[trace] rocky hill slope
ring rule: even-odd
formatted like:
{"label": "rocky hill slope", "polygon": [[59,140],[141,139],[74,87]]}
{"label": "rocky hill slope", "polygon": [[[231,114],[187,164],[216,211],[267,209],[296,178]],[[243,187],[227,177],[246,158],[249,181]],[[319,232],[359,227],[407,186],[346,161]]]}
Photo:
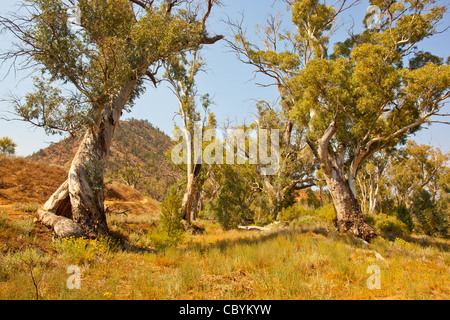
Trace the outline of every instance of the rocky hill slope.
{"label": "rocky hill slope", "polygon": [[[115,180],[137,189],[155,199],[161,201],[164,197],[169,187],[181,178],[181,172],[171,164],[170,160],[166,155],[173,145],[173,143],[167,135],[145,120],[140,120],[133,119],[126,121],[121,121],[116,129],[111,148],[111,153],[107,165],[107,180],[111,181]],[[69,138],[54,144],[33,154],[28,158],[34,161],[57,165],[67,168],[69,168],[73,158],[81,141],[82,135],[74,138]]]}

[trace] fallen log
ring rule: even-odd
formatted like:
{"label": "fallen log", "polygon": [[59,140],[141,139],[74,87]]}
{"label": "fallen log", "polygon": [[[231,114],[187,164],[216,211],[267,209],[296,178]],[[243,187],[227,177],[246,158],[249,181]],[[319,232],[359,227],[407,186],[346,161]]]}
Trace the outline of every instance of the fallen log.
{"label": "fallen log", "polygon": [[85,236],[85,231],[81,226],[71,219],[61,216],[59,216],[51,212],[43,210],[38,210],[39,221],[46,226],[50,228],[54,231],[56,235],[62,238],[75,237],[80,237]]}
{"label": "fallen log", "polygon": [[245,230],[250,230],[267,231],[271,229],[266,227],[250,226],[238,226],[238,229]]}

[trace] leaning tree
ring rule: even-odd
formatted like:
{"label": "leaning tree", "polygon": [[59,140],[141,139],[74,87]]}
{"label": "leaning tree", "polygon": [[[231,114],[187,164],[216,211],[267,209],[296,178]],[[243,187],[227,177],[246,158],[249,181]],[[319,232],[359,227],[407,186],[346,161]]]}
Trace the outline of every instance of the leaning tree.
{"label": "leaning tree", "polygon": [[198,49],[201,45],[212,44],[220,40],[223,36],[209,36],[206,30],[206,22],[216,0],[195,1],[175,0],[81,0],[77,1],[65,0],[26,0],[17,13],[0,18],[0,25],[16,39],[10,50],[2,53],[1,59],[11,59],[17,68],[31,68],[36,71],[35,91],[22,98],[13,99],[14,111],[21,119],[43,128],[49,133],[66,132],[74,133],[85,129],[84,136],[71,165],[67,179],[50,198],[39,212],[39,221],[52,228],[60,237],[77,236],[99,237],[108,233],[104,204],[104,167],[115,128],[122,114],[144,90],[147,83],[157,84],[158,71],[164,61],[187,50]]}
{"label": "leaning tree", "polygon": [[[284,31],[277,17],[270,17],[261,38],[265,48],[260,48],[246,39],[239,24],[232,25],[236,31],[235,41],[232,45],[244,62],[255,66],[257,71],[273,79],[280,93],[282,106],[290,125],[285,127],[288,134],[293,126],[306,131],[303,141],[307,143],[319,164],[334,202],[337,228],[342,232],[348,232],[368,241],[375,236],[374,230],[366,223],[356,196],[355,183],[358,173],[365,163],[377,153],[405,141],[407,136],[415,132],[438,116],[450,116],[444,112],[446,101],[450,96],[450,65],[442,65],[442,60],[427,52],[418,51],[416,47],[420,42],[436,34],[446,8],[435,4],[434,0],[415,1],[409,0],[372,0],[370,9],[364,21],[366,28],[360,34],[349,32],[349,38],[342,42],[336,42],[337,30],[344,27],[336,23],[339,17],[360,2],[341,0],[328,5],[326,1],[314,0],[284,0],[292,14],[292,30]],[[329,44],[332,40],[336,43],[332,49]]]}
{"label": "leaning tree", "polygon": [[[447,116],[443,111],[450,94],[450,66],[436,63],[435,59],[424,59],[417,65],[416,55],[424,55],[415,48],[419,43],[437,33],[437,26],[442,20],[446,8],[435,4],[434,0],[414,1],[391,1],[375,0],[370,2],[380,10],[379,21],[375,21],[369,10],[365,20],[367,28],[359,34],[351,34],[346,41],[335,44],[333,52],[329,52],[328,45],[337,14],[343,11],[344,0],[337,9],[317,1],[307,0],[303,1],[292,1],[292,20],[297,28],[296,41],[302,44],[302,56],[305,62],[303,69],[291,79],[290,86],[297,93],[293,116],[308,129],[307,142],[321,166],[335,205],[337,226],[341,232],[348,232],[369,241],[376,233],[364,220],[362,211],[356,197],[355,183],[359,170],[377,152],[405,141],[406,137],[431,121],[433,116]],[[408,67],[404,65],[408,60],[416,62]]]}

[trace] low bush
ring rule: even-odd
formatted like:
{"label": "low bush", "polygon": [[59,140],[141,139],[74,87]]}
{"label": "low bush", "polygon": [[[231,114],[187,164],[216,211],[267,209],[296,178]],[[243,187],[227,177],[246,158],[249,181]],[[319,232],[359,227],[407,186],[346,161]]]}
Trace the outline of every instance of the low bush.
{"label": "low bush", "polygon": [[311,216],[307,215],[308,216],[302,216],[298,218],[297,218],[290,223],[290,226],[294,227],[308,230],[313,231],[324,231],[329,230],[331,225],[328,223],[315,216]]}
{"label": "low bush", "polygon": [[411,233],[414,228],[414,223],[412,217],[412,216],[406,207],[407,206],[402,205],[400,206],[398,206],[395,211],[396,218],[404,223],[407,227]]}
{"label": "low bush", "polygon": [[107,237],[97,240],[88,239],[84,237],[77,238],[73,237],[58,239],[55,243],[54,247],[57,252],[70,261],[75,264],[82,264],[94,262],[99,257],[106,254],[111,251],[114,247],[114,243],[111,239]]}
{"label": "low bush", "polygon": [[[179,242],[182,235],[181,232],[177,237],[171,236],[165,231],[161,230],[157,230],[152,232],[151,232],[146,235],[147,243],[147,245],[151,245],[154,248],[159,251],[164,250],[175,245]],[[141,242],[144,240],[140,240]]]}
{"label": "low bush", "polygon": [[279,220],[291,222],[301,217],[307,216],[311,216],[316,218],[324,222],[331,223],[335,220],[336,216],[335,210],[332,204],[328,204],[320,208],[316,209],[307,209],[300,204],[296,204],[290,207],[285,208],[279,213],[278,218]]}
{"label": "low bush", "polygon": [[336,218],[336,212],[332,203],[325,205],[322,207],[315,210],[314,209],[313,215],[318,217],[321,220],[329,223],[333,223]]}
{"label": "low bush", "polygon": [[293,206],[285,208],[282,209],[278,215],[278,220],[291,222],[303,216],[310,216],[313,210],[309,210],[298,204],[294,204]]}
{"label": "low bush", "polygon": [[390,240],[395,240],[396,238],[400,238],[405,236],[409,234],[408,227],[394,216],[390,216],[381,214],[374,216],[375,220],[375,229],[384,237]]}
{"label": "low bush", "polygon": [[176,238],[182,235],[184,232],[183,224],[181,222],[183,215],[181,210],[182,204],[181,196],[177,192],[175,188],[172,188],[166,198],[161,204],[160,228],[168,235],[168,237]]}

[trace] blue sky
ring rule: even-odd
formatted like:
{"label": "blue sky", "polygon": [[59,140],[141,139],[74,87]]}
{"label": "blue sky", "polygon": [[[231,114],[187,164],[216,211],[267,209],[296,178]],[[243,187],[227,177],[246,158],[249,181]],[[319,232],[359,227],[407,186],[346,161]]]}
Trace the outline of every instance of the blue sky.
{"label": "blue sky", "polygon": [[[238,61],[235,55],[222,41],[211,46],[207,46],[203,52],[207,65],[207,73],[201,74],[198,80],[198,90],[200,94],[209,93],[213,98],[212,111],[216,114],[219,124],[228,119],[248,123],[252,122],[255,116],[255,100],[263,99],[273,101],[277,100],[277,93],[275,88],[259,88],[252,79],[254,70]],[[215,8],[209,22],[209,29],[211,33],[220,34],[230,36],[227,24],[223,21],[229,16],[233,20],[238,19],[243,12],[249,36],[254,36],[254,25],[263,24],[267,14],[280,11],[286,22],[290,22],[290,15],[285,9],[286,5],[282,1],[266,0],[223,0],[224,5]],[[174,125],[174,115],[178,108],[177,99],[163,82],[156,90],[149,85],[147,91],[137,102],[131,113],[125,114],[123,119],[131,118],[146,119],[169,135],[173,131]],[[34,128],[30,125],[19,121],[9,122],[0,119],[0,137],[9,136],[18,144],[16,155],[25,156],[48,146],[51,142],[60,140],[62,136],[47,136],[42,129]],[[450,151],[450,126],[435,124],[429,129],[421,130],[413,139],[420,143],[429,144],[440,147],[444,152]],[[0,98],[6,98],[9,92],[22,96],[31,90],[30,73],[22,72],[11,72],[0,84]],[[421,44],[421,48],[445,58],[450,54],[450,30],[445,33],[437,35]],[[342,15],[340,21],[347,29],[354,23],[355,33],[362,28],[362,19],[368,6],[368,1],[364,1]],[[10,0],[2,0],[0,11],[1,15],[13,10],[18,1]],[[0,49],[7,49],[11,44],[12,38],[4,36],[0,36]],[[10,110],[10,106],[0,100],[0,113]],[[5,76],[8,66],[4,64],[0,71],[0,80]],[[337,34],[335,40],[343,40],[345,36],[344,31]],[[446,14],[444,25],[450,25],[450,14]],[[264,82],[265,78],[258,78],[258,82]]]}

